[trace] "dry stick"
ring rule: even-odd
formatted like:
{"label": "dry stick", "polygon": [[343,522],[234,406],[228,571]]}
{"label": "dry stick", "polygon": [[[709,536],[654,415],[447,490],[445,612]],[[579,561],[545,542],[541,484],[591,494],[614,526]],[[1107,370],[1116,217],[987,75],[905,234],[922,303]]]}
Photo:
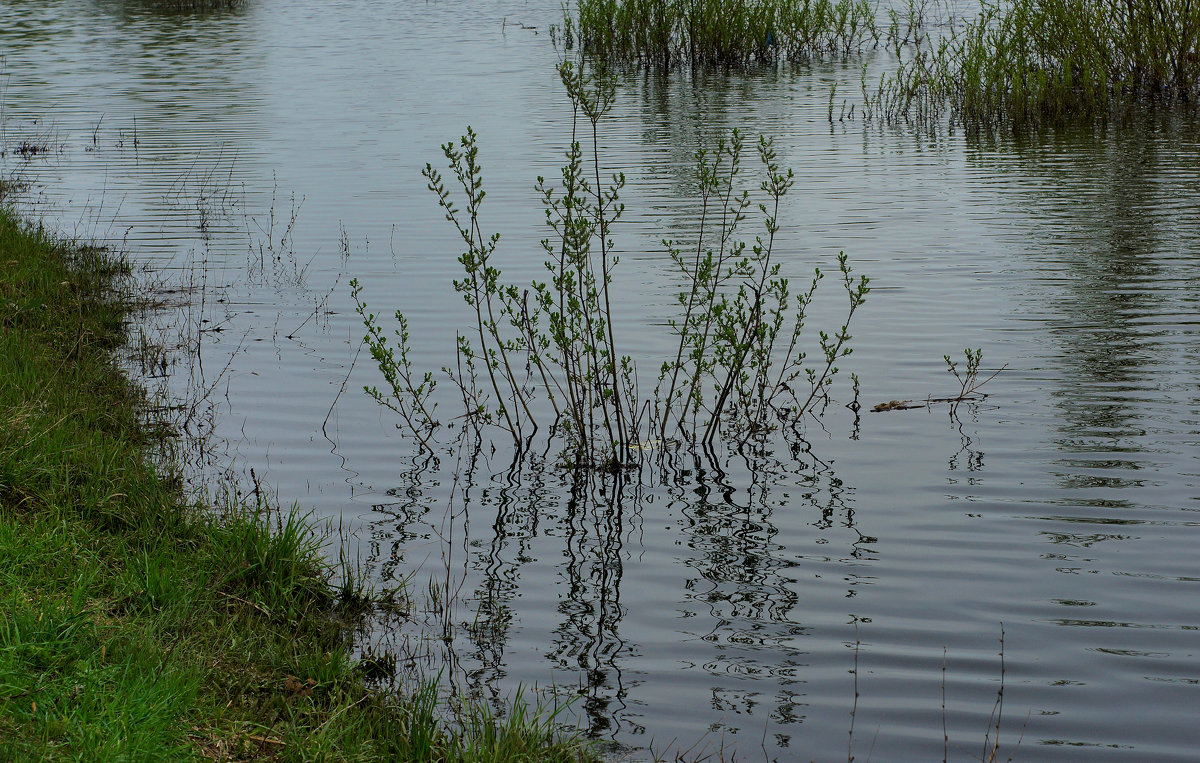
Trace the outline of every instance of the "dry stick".
{"label": "dry stick", "polygon": [[976,384],[973,384],[966,394],[968,395],[976,393],[978,389],[985,385],[994,378],[1001,372],[1007,369],[1007,363],[1003,365],[983,381]]}
{"label": "dry stick", "polygon": [[345,390],[362,348],[365,343],[365,338],[359,345],[353,358],[346,376],[341,385],[322,423],[322,431],[323,435],[328,436],[326,430],[327,424],[338,401]]}
{"label": "dry stick", "polygon": [[1005,646],[1004,642],[1005,636],[1003,625],[1002,624],[1000,641],[1001,681],[997,698],[996,733],[995,739],[997,755],[999,750],[1000,738],[1001,722],[1003,710],[1003,699],[1006,667],[1005,662]]}
{"label": "dry stick", "polygon": [[[909,399],[891,401],[877,405],[872,411],[877,412],[895,410],[903,410],[920,407],[923,405],[927,407],[934,403],[959,403],[968,401],[979,402],[989,397],[988,393],[978,392],[982,387],[1001,372],[1007,369],[1007,363],[983,381],[973,385],[963,393],[952,397],[927,397],[921,400]],[[901,405],[892,405],[897,402]],[[907,405],[912,403],[916,405]]]}
{"label": "dry stick", "polygon": [[314,310],[310,312],[303,322],[284,337],[292,341],[298,333],[307,323],[318,315],[323,306],[327,308],[329,296],[333,294],[339,284],[342,274],[339,273],[333,285],[322,300],[315,301]]}
{"label": "dry stick", "polygon": [[[188,413],[182,425],[185,430],[189,427],[201,403],[209,398],[216,387],[229,371],[237,355],[243,348],[248,337],[249,329],[247,329],[237,346],[229,356],[224,366],[210,385],[206,388],[198,390],[196,399],[190,403]],[[199,348],[197,345],[197,360],[200,358]]]}
{"label": "dry stick", "polygon": [[1022,742],[1030,720],[1031,720],[1032,708],[1030,708],[1023,724],[1016,744],[1014,747],[1014,752],[1011,752],[1007,758],[1007,763],[1012,763],[1016,750],[1018,750]]}
{"label": "dry stick", "polygon": [[244,738],[251,741],[257,742],[261,744],[269,744],[279,746],[286,746],[286,742],[258,735],[251,734],[247,734]]}

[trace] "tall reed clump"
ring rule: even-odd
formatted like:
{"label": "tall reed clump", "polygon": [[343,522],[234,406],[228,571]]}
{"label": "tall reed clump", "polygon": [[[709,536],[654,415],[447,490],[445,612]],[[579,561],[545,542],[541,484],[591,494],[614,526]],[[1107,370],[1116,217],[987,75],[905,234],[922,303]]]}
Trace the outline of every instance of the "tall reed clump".
{"label": "tall reed clump", "polygon": [[1200,92],[1200,5],[1190,0],[1018,0],[1002,4],[986,4],[980,16],[934,50],[919,51],[883,82],[871,102],[872,111],[884,120],[928,122],[944,118],[967,127],[1028,126],[1105,118],[1139,105],[1194,104]]}
{"label": "tall reed clump", "polygon": [[176,12],[193,12],[222,11],[235,9],[245,5],[247,0],[143,0],[142,7],[155,11]]}
{"label": "tall reed clump", "polygon": [[[559,69],[574,112],[572,137],[558,185],[538,178],[549,236],[542,241],[546,279],[523,287],[504,283],[494,257],[500,236],[483,232],[480,215],[484,194],[477,136],[470,128],[460,141],[442,146],[452,179],[428,164],[424,172],[429,187],[466,246],[459,259],[464,273],[453,285],[473,311],[472,328],[458,336],[456,366],[444,369],[471,423],[496,425],[511,435],[519,450],[528,446],[543,420],[551,421],[550,438],[562,439],[566,462],[583,468],[614,468],[638,463],[650,444],[680,443],[706,447],[718,440],[740,444],[782,426],[792,426],[826,399],[841,360],[851,352],[848,324],[869,293],[868,278],[854,277],[844,254],[838,257],[839,279],[847,297],[846,320],[834,333],[818,332],[819,357],[810,365],[801,345],[807,311],[823,273],[818,269],[807,287],[796,292],[776,261],[779,208],[793,183],[792,172],[781,170],[772,141],[762,138],[750,149],[739,133],[696,155],[700,219],[693,239],[663,242],[686,287],[678,298],[680,314],[668,323],[677,341],[674,353],[651,366],[658,374],[651,395],[641,395],[636,363],[619,349],[614,330],[613,274],[618,263],[611,231],[622,213],[623,174],[605,175],[600,164],[600,123],[613,105],[614,88],[604,76],[567,63]],[[434,375],[415,371],[409,358],[408,322],[400,312],[393,343],[362,298],[362,285],[355,279],[352,291],[367,331],[365,339],[387,385],[366,389],[377,401],[400,414],[400,424],[430,453],[437,428]],[[737,183],[745,153],[756,152],[765,174],[758,203]],[[764,230],[750,242],[737,238],[739,227],[757,207]]]}
{"label": "tall reed clump", "polygon": [[817,54],[853,52],[879,40],[874,10],[869,0],[578,0],[575,18],[565,18],[564,34],[568,45],[580,44],[583,54],[612,62],[639,63],[663,67],[685,64],[696,66],[741,66],[801,58]]}

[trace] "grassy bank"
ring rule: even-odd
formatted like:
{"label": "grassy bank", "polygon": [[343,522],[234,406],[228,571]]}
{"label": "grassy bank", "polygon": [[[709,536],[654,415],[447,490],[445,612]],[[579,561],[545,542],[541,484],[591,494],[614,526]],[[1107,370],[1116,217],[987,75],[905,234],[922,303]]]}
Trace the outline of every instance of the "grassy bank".
{"label": "grassy bank", "polygon": [[207,508],[188,505],[176,480],[148,463],[153,440],[139,418],[142,394],[120,371],[114,359],[132,304],[118,293],[127,268],[102,250],[58,242],[0,210],[0,597],[0,760],[88,759],[93,760],[251,759],[306,760],[589,760],[578,745],[556,742],[550,724],[516,708],[508,721],[496,722],[485,710],[467,711],[458,723],[436,720],[433,691],[367,690],[362,666],[352,658],[354,627],[372,603],[359,591],[334,587],[332,571],[319,555],[322,537],[298,515],[251,506]]}

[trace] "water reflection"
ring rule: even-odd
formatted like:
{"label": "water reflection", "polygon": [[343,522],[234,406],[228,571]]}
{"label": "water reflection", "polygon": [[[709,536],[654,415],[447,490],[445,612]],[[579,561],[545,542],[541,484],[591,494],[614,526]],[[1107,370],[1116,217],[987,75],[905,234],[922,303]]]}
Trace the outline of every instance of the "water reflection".
{"label": "water reflection", "polygon": [[229,18],[243,16],[250,12],[251,3],[246,0],[91,0],[95,7],[104,12],[111,14],[126,23],[152,19],[172,19],[184,22],[195,19],[216,18],[228,23]]}
{"label": "water reflection", "polygon": [[[1026,361],[1033,383],[1047,385],[1043,413],[1048,428],[1033,520],[1035,534],[1046,545],[1040,557],[1061,581],[1049,584],[1039,620],[1054,628],[1040,637],[1076,666],[1062,685],[1070,710],[1041,742],[1059,748],[1132,750],[1116,741],[1133,738],[1126,732],[1101,732],[1089,726],[1086,708],[1100,707],[1110,695],[1094,676],[1107,671],[1140,676],[1122,688],[1169,716],[1180,695],[1146,683],[1159,671],[1144,663],[1149,657],[1164,664],[1163,673],[1188,660],[1194,616],[1179,608],[1169,596],[1129,609],[1128,600],[1142,594],[1117,580],[1160,580],[1160,596],[1181,572],[1175,555],[1188,555],[1188,497],[1197,485],[1192,448],[1195,438],[1180,423],[1196,419],[1198,306],[1194,285],[1200,277],[1200,217],[1194,200],[1200,183],[1200,147],[1194,121],[1169,115],[1103,131],[1085,131],[972,143],[967,157],[972,167],[990,180],[977,189],[1012,212],[992,218],[1009,251],[1033,273],[1020,285],[1021,321],[1036,334],[1038,350]],[[1150,718],[1158,730],[1140,729],[1143,738],[1171,739],[1171,719]],[[1167,743],[1159,753],[1165,758],[1180,755]],[[1079,605],[1096,610],[1080,618]]]}
{"label": "water reflection", "polygon": [[[438,610],[450,619],[437,625],[448,645],[443,653],[457,672],[443,688],[503,705],[505,679],[513,670],[524,673],[540,661],[562,683],[556,691],[580,698],[574,708],[590,735],[614,739],[645,734],[644,647],[639,641],[647,620],[670,623],[678,634],[679,650],[667,659],[709,685],[713,712],[743,714],[762,704],[780,724],[800,722],[807,661],[804,639],[809,636],[803,566],[840,559],[872,560],[877,539],[859,530],[853,508],[853,489],[797,442],[778,451],[764,445],[741,452],[661,453],[638,471],[604,475],[566,470],[537,453],[495,470],[498,454],[477,435],[465,433],[455,452],[443,454],[438,464],[417,463],[391,492],[405,500],[380,507],[371,528],[373,576],[386,580],[400,575],[402,557],[444,595],[456,599]],[[650,612],[631,613],[624,594],[630,585],[645,608],[647,575],[674,577],[674,587],[655,580]],[[806,541],[782,530],[773,517],[805,515],[813,534]],[[673,538],[674,559],[650,557],[664,535]],[[452,482],[452,497],[439,510],[436,498]],[[548,595],[557,601],[548,612],[535,605]],[[866,579],[847,578],[847,597]],[[839,534],[846,539],[840,551],[829,543]],[[758,679],[751,689],[740,684],[746,678]],[[425,547],[424,561],[412,556]]]}
{"label": "water reflection", "polygon": [[1193,285],[1200,276],[1200,264],[1189,253],[1200,247],[1200,218],[1190,192],[1200,185],[1200,173],[1194,161],[1180,161],[1197,150],[1194,123],[1168,120],[1100,134],[1089,132],[1050,135],[1038,140],[974,145],[970,159],[991,172],[1018,176],[1004,186],[1010,204],[1032,213],[1033,223],[1025,244],[1028,259],[1041,271],[1034,313],[1047,324],[1058,351],[1048,362],[1056,366],[1053,401],[1061,416],[1058,428],[1062,487],[1092,489],[1140,488],[1153,478],[1140,472],[1158,467],[1162,443],[1156,438],[1173,427],[1172,419],[1194,408],[1179,405],[1177,393],[1190,388],[1197,365],[1180,362],[1179,353],[1190,345],[1188,324],[1196,325],[1197,299]]}

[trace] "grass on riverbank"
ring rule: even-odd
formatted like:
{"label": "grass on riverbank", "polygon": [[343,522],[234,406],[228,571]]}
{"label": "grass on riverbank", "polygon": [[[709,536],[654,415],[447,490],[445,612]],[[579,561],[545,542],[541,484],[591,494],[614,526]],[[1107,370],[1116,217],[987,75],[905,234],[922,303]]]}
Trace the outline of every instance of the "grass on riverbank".
{"label": "grass on riverbank", "polygon": [[0,210],[0,597],[0,759],[173,760],[177,759],[368,760],[591,760],[586,748],[558,739],[550,722],[517,706],[503,722],[477,709],[458,725],[436,720],[433,692],[368,691],[353,652],[353,627],[371,603],[354,587],[335,588],[333,572],[318,554],[323,537],[299,515],[235,505],[219,511],[191,506],[183,499],[179,481],[148,464],[152,438],[139,419],[140,391],[120,372],[114,360],[131,304],[115,290],[127,268],[100,249],[61,244]]}
{"label": "grass on riverbank", "polygon": [[1018,0],[1001,4],[986,3],[980,16],[934,50],[917,51],[894,75],[885,79],[869,106],[883,120],[928,123],[940,121],[948,110],[950,121],[969,128],[1020,127],[1110,118],[1140,106],[1194,105],[1200,97],[1200,4],[1187,0]]}

